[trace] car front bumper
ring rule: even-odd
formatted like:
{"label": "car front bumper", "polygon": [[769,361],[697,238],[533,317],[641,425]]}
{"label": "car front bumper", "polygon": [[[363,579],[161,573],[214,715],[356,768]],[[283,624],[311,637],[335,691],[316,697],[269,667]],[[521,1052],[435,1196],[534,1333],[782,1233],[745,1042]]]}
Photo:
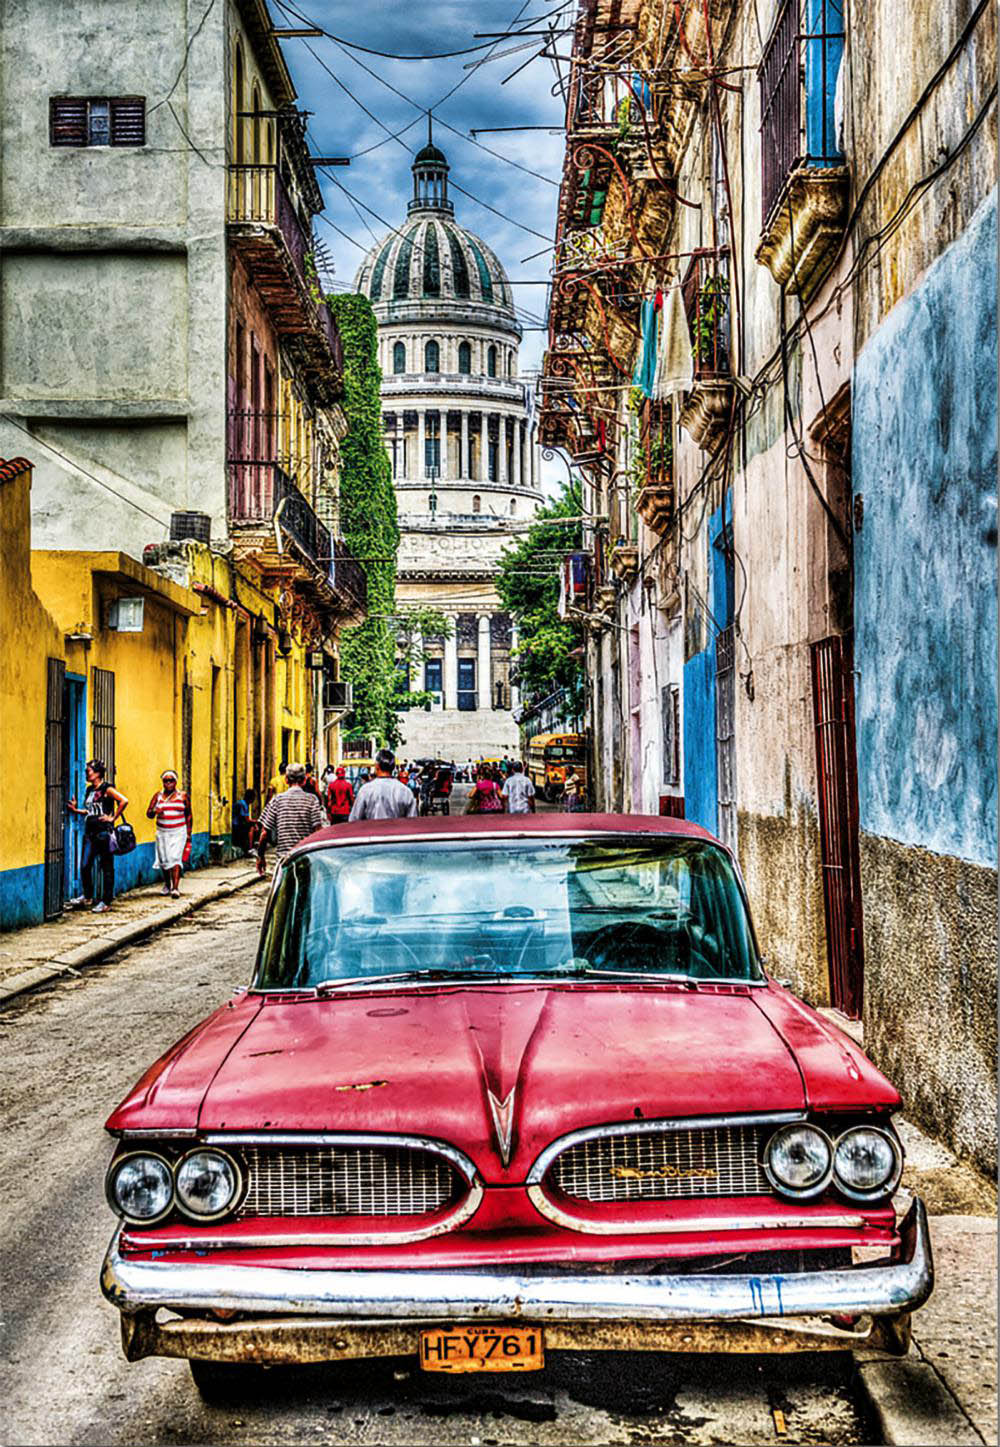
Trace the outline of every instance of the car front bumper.
{"label": "car front bumper", "polygon": [[[901,1259],[843,1268],[770,1275],[522,1275],[464,1271],[316,1270],[141,1258],[122,1255],[117,1231],[104,1261],[101,1289],[121,1312],[125,1352],[132,1360],[149,1354],[270,1363],[403,1354],[415,1350],[420,1328],[440,1323],[513,1322],[542,1325],[549,1349],[607,1349],[741,1352],[836,1349],[859,1345],[906,1351],[909,1313],[927,1300],[933,1286],[933,1266],[926,1210],[916,1198],[900,1226]],[[158,1321],[160,1308],[179,1315]]]}

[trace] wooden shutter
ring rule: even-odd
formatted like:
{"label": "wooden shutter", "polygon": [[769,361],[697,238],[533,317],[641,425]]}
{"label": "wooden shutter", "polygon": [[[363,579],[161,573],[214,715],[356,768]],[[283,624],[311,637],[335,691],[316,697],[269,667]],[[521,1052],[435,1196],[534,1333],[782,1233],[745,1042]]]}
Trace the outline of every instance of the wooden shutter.
{"label": "wooden shutter", "polygon": [[49,102],[50,146],[65,146],[78,147],[87,145],[87,100],[78,98],[54,97]]}
{"label": "wooden shutter", "polygon": [[145,101],[143,97],[116,97],[110,99],[111,133],[111,146],[141,146],[145,144]]}

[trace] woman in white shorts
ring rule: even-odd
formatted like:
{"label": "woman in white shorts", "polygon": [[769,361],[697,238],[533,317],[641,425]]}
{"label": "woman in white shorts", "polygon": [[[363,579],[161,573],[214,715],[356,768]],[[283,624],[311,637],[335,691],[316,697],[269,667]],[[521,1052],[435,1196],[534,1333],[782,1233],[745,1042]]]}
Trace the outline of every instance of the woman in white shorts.
{"label": "woman in white shorts", "polygon": [[156,861],[164,876],[163,893],[178,897],[182,866],[189,861],[192,830],[192,813],[188,795],[179,789],[176,771],[169,769],[161,774],[162,789],[151,799],[146,816],[156,820]]}

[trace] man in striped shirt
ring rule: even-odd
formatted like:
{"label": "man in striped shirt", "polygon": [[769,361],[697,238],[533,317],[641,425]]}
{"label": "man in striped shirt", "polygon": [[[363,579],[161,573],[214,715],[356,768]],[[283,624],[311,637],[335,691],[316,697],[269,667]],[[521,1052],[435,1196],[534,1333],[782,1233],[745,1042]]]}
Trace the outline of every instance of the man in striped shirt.
{"label": "man in striped shirt", "polygon": [[306,792],[303,788],[307,772],[301,763],[289,763],[285,772],[288,787],[268,802],[261,816],[257,860],[258,873],[264,875],[266,867],[266,847],[269,840],[273,841],[279,858],[283,858],[299,843],[327,822],[320,800],[315,794]]}

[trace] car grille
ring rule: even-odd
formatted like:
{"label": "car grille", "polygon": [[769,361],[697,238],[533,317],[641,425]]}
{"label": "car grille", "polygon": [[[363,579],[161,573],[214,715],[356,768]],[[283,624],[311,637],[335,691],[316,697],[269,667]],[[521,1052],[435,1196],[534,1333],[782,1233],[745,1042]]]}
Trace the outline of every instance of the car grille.
{"label": "car grille", "polygon": [[760,1163],[767,1130],[758,1126],[718,1127],[643,1133],[628,1132],[588,1138],[569,1147],[554,1160],[546,1175],[546,1181],[570,1197],[597,1203],[766,1194],[771,1190]]}
{"label": "car grille", "polygon": [[248,1188],[238,1216],[362,1216],[385,1217],[431,1214],[456,1201],[466,1189],[464,1181],[446,1159],[426,1150],[404,1147],[348,1146],[283,1149],[247,1148],[243,1153],[248,1175]]}

